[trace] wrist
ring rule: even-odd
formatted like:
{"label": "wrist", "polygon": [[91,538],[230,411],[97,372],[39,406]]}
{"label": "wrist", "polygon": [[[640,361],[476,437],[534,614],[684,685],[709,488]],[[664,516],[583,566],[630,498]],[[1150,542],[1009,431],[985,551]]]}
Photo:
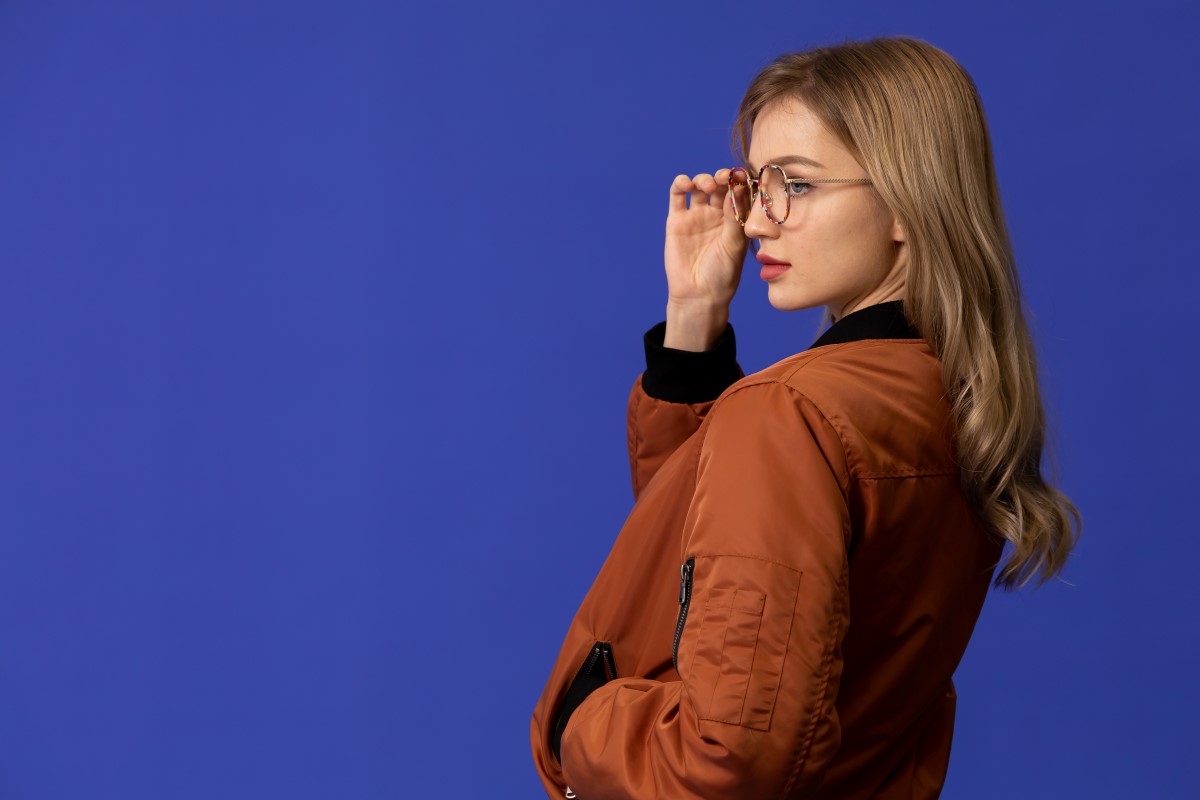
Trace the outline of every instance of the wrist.
{"label": "wrist", "polygon": [[669,348],[699,352],[710,350],[717,339],[726,329],[729,319],[729,307],[727,303],[703,301],[688,301],[680,302],[669,299],[666,310],[666,330],[662,346]]}

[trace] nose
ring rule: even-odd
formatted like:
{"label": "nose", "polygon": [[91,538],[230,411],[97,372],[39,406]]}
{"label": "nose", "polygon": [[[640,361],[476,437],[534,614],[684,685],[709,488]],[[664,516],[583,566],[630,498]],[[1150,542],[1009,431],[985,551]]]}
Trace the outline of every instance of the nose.
{"label": "nose", "polygon": [[746,236],[754,239],[775,238],[780,234],[778,230],[780,226],[771,221],[766,215],[760,197],[755,197],[752,201],[747,219],[743,227],[744,232]]}

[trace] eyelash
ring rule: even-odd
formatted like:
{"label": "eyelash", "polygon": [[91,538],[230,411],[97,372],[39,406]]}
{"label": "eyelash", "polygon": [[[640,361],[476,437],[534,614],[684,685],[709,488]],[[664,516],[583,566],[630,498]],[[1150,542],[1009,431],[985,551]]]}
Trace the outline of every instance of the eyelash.
{"label": "eyelash", "polygon": [[[799,180],[793,179],[789,179],[788,183],[791,196],[800,196],[812,189],[812,184]],[[804,187],[804,191],[796,191],[800,187]]]}

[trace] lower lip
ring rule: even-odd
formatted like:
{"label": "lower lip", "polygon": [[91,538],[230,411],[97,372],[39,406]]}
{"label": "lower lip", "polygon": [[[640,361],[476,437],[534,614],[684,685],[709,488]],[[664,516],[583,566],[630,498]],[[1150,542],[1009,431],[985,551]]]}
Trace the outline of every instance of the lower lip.
{"label": "lower lip", "polygon": [[769,281],[777,277],[790,268],[790,265],[782,264],[765,264],[760,271],[760,277],[764,280]]}

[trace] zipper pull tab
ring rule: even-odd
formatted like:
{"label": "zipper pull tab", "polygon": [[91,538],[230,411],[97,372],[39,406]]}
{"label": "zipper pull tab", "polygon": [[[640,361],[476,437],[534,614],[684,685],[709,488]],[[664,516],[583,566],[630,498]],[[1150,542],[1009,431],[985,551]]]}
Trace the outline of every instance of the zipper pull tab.
{"label": "zipper pull tab", "polygon": [[678,651],[680,640],[686,620],[691,600],[692,588],[692,581],[695,559],[691,557],[681,565],[681,577],[679,601],[679,615],[677,620],[672,648],[672,662],[678,672],[679,667],[678,660]]}
{"label": "zipper pull tab", "polygon": [[688,600],[692,567],[691,560],[682,564],[680,569],[681,577],[679,597],[679,603],[681,606]]}

